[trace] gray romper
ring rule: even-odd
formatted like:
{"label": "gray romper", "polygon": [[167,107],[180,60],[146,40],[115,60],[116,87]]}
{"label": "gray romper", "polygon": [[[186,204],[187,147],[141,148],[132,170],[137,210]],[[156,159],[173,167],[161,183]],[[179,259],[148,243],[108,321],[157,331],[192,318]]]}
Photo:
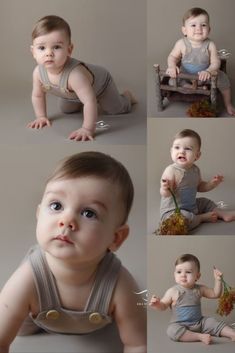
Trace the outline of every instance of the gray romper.
{"label": "gray romper", "polygon": [[[183,40],[186,47],[186,51],[181,61],[180,71],[184,73],[197,74],[198,72],[206,70],[210,66],[210,61],[208,49],[209,48],[210,40],[207,38],[199,48],[193,48],[189,40],[184,36]],[[217,86],[220,91],[227,89],[231,86],[227,75],[222,71],[218,70],[217,82]]]}
{"label": "gray romper", "polygon": [[68,90],[68,81],[69,75],[74,68],[79,65],[83,65],[93,76],[93,81],[92,85],[99,104],[104,112],[108,114],[118,114],[129,113],[131,110],[131,100],[125,96],[120,95],[110,73],[102,67],[90,64],[86,64],[73,58],[69,58],[61,75],[59,86],[53,85],[49,80],[47,71],[43,65],[39,65],[39,69],[40,77],[44,91],[60,97],[60,104],[61,110],[65,113],[73,113],[81,110],[82,104],[75,92]]}
{"label": "gray romper", "polygon": [[112,318],[108,314],[110,303],[117,280],[120,272],[121,264],[120,260],[111,252],[107,253],[99,265],[96,275],[95,281],[85,307],[83,311],[75,311],[66,309],[61,307],[59,295],[56,285],[55,279],[49,268],[44,254],[38,245],[28,256],[33,271],[35,283],[39,300],[40,312],[35,318],[30,314],[26,319],[19,330],[18,335],[27,335],[36,333],[42,329],[48,332],[63,334],[83,334],[92,332],[102,328],[112,322]]}
{"label": "gray romper", "polygon": [[[181,168],[174,163],[170,166],[173,170],[173,173],[180,176],[180,181],[175,190],[176,199],[182,214],[189,220],[189,229],[193,229],[200,224],[198,214],[209,212],[216,208],[216,204],[212,201],[206,198],[196,198],[197,190],[201,178],[200,175],[200,171],[198,167],[194,164],[190,169],[186,169]],[[162,221],[168,218],[172,214],[174,213],[175,207],[174,202],[172,196],[167,197],[162,197],[160,207],[160,215]]]}
{"label": "gray romper", "polygon": [[220,321],[220,322],[215,319],[210,317],[206,317],[202,316],[201,309],[201,302],[200,285],[196,284],[194,288],[191,289],[185,288],[177,284],[175,287],[178,290],[179,296],[176,303],[172,308],[172,317],[169,325],[167,330],[167,334],[171,339],[178,342],[180,338],[185,332],[187,330],[194,332],[207,333],[213,336],[219,336],[222,329],[226,326],[226,322]]}

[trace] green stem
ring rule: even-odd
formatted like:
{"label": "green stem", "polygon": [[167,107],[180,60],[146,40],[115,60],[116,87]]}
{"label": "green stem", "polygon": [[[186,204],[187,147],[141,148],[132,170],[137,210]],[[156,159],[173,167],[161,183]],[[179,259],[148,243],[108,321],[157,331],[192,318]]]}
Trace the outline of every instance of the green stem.
{"label": "green stem", "polygon": [[229,291],[231,288],[226,282],[223,278],[223,276],[221,276],[221,280],[223,284],[224,290],[225,293],[229,292]]}
{"label": "green stem", "polygon": [[176,200],[175,194],[173,192],[169,187],[168,189],[170,192],[173,198],[173,199],[175,206],[175,213],[180,214],[180,209]]}

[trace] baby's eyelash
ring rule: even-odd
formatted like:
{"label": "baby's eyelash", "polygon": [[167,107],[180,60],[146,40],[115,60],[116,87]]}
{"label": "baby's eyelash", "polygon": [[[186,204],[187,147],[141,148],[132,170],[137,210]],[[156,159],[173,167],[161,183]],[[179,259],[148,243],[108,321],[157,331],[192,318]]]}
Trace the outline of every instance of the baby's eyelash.
{"label": "baby's eyelash", "polygon": [[59,211],[63,208],[61,202],[57,201],[52,201],[54,202],[50,202],[49,207],[52,211]]}
{"label": "baby's eyelash", "polygon": [[85,210],[84,208],[81,212],[81,215],[89,219],[96,219],[97,217],[97,212],[91,209],[87,208]]}

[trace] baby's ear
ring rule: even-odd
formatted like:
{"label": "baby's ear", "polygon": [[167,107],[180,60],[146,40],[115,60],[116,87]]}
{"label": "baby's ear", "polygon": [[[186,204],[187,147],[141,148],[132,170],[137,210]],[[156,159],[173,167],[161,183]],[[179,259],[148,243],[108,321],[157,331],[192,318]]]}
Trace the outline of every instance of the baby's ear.
{"label": "baby's ear", "polygon": [[68,50],[69,56],[71,56],[74,46],[71,42],[71,44],[69,46]]}
{"label": "baby's ear", "polygon": [[200,271],[197,276],[197,280],[199,280],[201,276],[201,275]]}
{"label": "baby's ear", "polygon": [[186,30],[185,26],[182,26],[181,29],[184,36],[186,36]]}
{"label": "baby's ear", "polygon": [[201,151],[198,151],[196,156],[196,160],[198,160],[201,156]]}
{"label": "baby's ear", "polygon": [[113,241],[108,248],[111,251],[117,251],[118,249],[126,239],[128,237],[129,231],[129,226],[126,224],[124,224],[116,230]]}

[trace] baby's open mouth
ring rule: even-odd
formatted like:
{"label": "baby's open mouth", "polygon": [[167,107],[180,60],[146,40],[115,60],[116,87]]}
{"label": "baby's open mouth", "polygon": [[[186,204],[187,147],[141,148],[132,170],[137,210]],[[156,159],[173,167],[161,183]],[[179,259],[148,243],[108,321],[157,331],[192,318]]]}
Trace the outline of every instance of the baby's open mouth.
{"label": "baby's open mouth", "polygon": [[180,156],[179,155],[178,160],[185,161],[186,161],[186,158],[184,156]]}

